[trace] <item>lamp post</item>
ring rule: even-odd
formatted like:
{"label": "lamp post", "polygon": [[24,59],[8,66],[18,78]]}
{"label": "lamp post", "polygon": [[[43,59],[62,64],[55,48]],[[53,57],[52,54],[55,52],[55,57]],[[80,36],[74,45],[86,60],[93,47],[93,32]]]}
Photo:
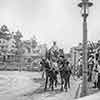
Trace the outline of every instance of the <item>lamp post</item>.
{"label": "lamp post", "polygon": [[75,75],[76,65],[76,51],[74,51],[74,73]]}
{"label": "lamp post", "polygon": [[78,4],[78,8],[79,6],[81,8],[81,12],[83,19],[83,79],[82,92],[81,97],[82,95],[82,97],[87,95],[87,18],[89,14],[89,7],[90,7],[94,4],[88,1],[90,0],[80,0],[82,1]]}

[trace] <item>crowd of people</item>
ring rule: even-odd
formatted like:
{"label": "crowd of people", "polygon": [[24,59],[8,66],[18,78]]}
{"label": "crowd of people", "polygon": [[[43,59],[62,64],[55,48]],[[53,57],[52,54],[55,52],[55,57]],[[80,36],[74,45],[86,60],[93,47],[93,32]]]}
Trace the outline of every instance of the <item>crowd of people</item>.
{"label": "crowd of people", "polygon": [[92,63],[89,63],[88,67],[89,65],[90,74],[89,72],[89,77],[88,81],[92,81],[94,84],[94,88],[99,88],[100,90],[100,48],[98,48],[98,49],[94,56],[93,55],[90,62]]}
{"label": "crowd of people", "polygon": [[[87,80],[88,82],[92,82],[94,84],[93,88],[97,88],[100,89],[100,49],[99,47],[96,51],[96,52],[91,53],[88,55],[87,66]],[[79,59],[78,65],[77,63],[78,68],[77,73],[78,71],[77,76],[80,77],[83,75],[83,70],[82,72],[83,68],[83,63],[82,59]]]}

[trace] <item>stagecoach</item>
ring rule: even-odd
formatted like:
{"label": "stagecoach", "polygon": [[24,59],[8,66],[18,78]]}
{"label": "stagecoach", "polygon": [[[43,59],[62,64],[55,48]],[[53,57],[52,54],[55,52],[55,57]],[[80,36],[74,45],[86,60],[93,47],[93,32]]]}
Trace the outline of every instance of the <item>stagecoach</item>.
{"label": "stagecoach", "polygon": [[[45,57],[42,58],[41,64],[44,68],[46,76],[45,87],[44,89],[47,90],[47,84],[50,83],[51,90],[54,90],[54,85],[56,88],[59,78],[58,80],[57,76],[61,76],[59,77],[60,79],[61,90],[62,92],[64,87],[65,91],[67,91],[67,85],[70,89],[70,85],[69,78],[70,80],[71,69],[69,67],[69,62],[68,62],[66,58],[65,60],[63,49],[59,49],[58,51],[52,51],[50,48],[46,53]],[[49,82],[48,80],[49,78]]]}

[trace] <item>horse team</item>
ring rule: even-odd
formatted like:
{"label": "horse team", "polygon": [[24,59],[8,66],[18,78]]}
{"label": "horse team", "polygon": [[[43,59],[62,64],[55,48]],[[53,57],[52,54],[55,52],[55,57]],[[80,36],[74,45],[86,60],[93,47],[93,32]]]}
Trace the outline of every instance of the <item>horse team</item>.
{"label": "horse team", "polygon": [[[69,87],[70,89],[70,83],[71,69],[70,63],[66,60],[68,59],[65,59],[64,54],[60,48],[59,52],[54,51],[53,53],[49,50],[47,53],[46,57],[42,58],[41,62],[39,63],[42,65],[42,69],[44,70],[46,78],[45,79],[45,85],[44,89],[46,92],[48,84],[50,89],[51,88],[52,91],[55,89],[53,88],[58,86],[58,74],[60,77],[60,81],[61,79],[60,84],[60,90],[62,91],[65,90],[66,92]],[[61,52],[63,53],[60,53]]]}

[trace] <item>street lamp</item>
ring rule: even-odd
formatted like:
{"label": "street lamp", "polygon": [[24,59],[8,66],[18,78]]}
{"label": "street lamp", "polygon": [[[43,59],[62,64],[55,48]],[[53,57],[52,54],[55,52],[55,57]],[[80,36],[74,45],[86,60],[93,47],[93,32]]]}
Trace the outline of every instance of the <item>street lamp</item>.
{"label": "street lamp", "polygon": [[75,75],[76,63],[76,51],[74,51],[74,73]]}
{"label": "street lamp", "polygon": [[87,51],[88,53],[87,48],[87,18],[89,14],[89,7],[90,7],[94,4],[88,0],[81,0],[81,1],[78,5],[79,8],[80,6],[81,10],[81,14],[83,18],[83,79],[82,92],[81,97],[82,95],[82,97],[87,95]]}

